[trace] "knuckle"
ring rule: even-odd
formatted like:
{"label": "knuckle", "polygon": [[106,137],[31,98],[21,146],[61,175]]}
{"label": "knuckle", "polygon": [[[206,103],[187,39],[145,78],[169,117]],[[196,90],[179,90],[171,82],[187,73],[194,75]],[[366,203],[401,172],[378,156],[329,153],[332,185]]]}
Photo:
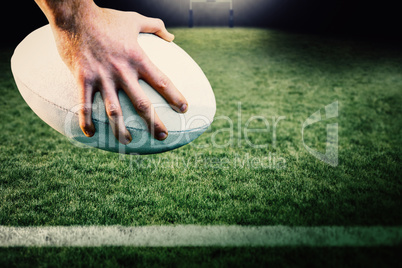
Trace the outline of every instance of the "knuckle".
{"label": "knuckle", "polygon": [[127,53],[132,62],[135,64],[143,63],[144,62],[146,58],[144,54],[140,48],[136,47],[133,47],[128,49]]}
{"label": "knuckle", "polygon": [[121,116],[121,111],[117,105],[112,103],[113,104],[110,104],[107,108],[107,113],[109,117],[116,117]]}
{"label": "knuckle", "polygon": [[158,29],[162,29],[165,28],[164,22],[160,19],[158,17],[156,20],[155,18],[155,23]]}
{"label": "knuckle", "polygon": [[97,77],[94,72],[91,71],[87,69],[83,69],[79,71],[78,75],[78,79],[84,88],[87,88],[92,86],[96,83],[97,79]]}
{"label": "knuckle", "polygon": [[136,106],[137,112],[141,114],[145,114],[151,108],[151,104],[149,100],[145,99],[140,99],[136,101]]}
{"label": "knuckle", "polygon": [[90,106],[86,104],[85,103],[82,107],[81,105],[80,112],[80,113],[86,117],[87,116],[91,115],[91,110],[92,110]]}
{"label": "knuckle", "polygon": [[114,73],[119,73],[121,71],[122,67],[123,64],[120,61],[113,58],[112,58],[108,60],[109,64],[109,67],[107,71],[104,72],[107,73],[110,75]]}
{"label": "knuckle", "polygon": [[164,91],[169,87],[170,81],[166,76],[162,76],[156,83],[156,86],[158,90]]}
{"label": "knuckle", "polygon": [[117,75],[121,75],[130,71],[129,65],[127,61],[123,59],[110,59],[109,62],[110,66],[106,72],[104,73],[108,73],[110,76],[110,78],[112,78]]}

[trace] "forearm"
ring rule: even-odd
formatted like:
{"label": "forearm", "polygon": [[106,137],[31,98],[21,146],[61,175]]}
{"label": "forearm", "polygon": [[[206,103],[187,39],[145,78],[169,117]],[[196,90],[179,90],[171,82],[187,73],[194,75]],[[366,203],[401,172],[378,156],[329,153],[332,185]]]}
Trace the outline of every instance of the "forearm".
{"label": "forearm", "polygon": [[82,22],[87,21],[93,19],[97,7],[93,1],[94,0],[35,0],[35,1],[41,9],[47,18],[51,26],[55,26],[62,29],[66,30],[70,30],[78,28],[78,24],[82,24]]}

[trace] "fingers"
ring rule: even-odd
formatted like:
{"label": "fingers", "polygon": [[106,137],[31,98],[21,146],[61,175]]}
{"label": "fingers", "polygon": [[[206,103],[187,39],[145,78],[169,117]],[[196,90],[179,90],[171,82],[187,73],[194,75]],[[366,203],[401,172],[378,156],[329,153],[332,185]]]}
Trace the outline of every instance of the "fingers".
{"label": "fingers", "polygon": [[95,133],[95,127],[92,120],[92,106],[94,90],[93,91],[92,83],[87,80],[83,79],[85,78],[80,78],[78,82],[78,83],[80,90],[80,101],[81,105],[78,116],[79,116],[79,123],[80,127],[84,134],[88,137],[92,137]]}
{"label": "fingers", "polygon": [[167,138],[168,132],[165,126],[156,113],[154,108],[152,104],[140,86],[137,79],[126,74],[124,83],[123,88],[133,104],[134,107],[139,115],[144,119],[148,126],[150,133],[158,140],[163,140]]}
{"label": "fingers", "polygon": [[[165,126],[156,113],[151,103],[139,84],[137,79],[133,74],[131,78],[127,73],[122,78],[125,82],[122,83],[123,88],[133,104],[138,114],[145,120],[152,135],[158,140],[163,140],[167,138],[168,132]],[[102,79],[102,81],[99,85],[101,94],[104,101],[105,109],[114,135],[119,142],[123,144],[129,144],[132,139],[130,132],[126,129],[122,110],[119,101],[115,84],[112,80]],[[92,103],[95,90],[94,89],[97,83],[88,81],[80,81],[81,93],[81,101],[82,105],[79,111],[79,121],[81,129],[87,137],[92,137],[95,133],[95,127],[92,121]]]}
{"label": "fingers", "polygon": [[151,33],[155,34],[156,35],[169,42],[173,41],[174,39],[174,35],[168,32],[162,20],[154,18],[152,18],[144,17],[144,21],[140,30],[140,32]]}
{"label": "fingers", "polygon": [[[123,144],[127,144],[131,142],[132,138],[125,126],[123,117],[116,90],[115,89],[113,83],[104,81],[101,86],[101,92],[105,107],[114,136]],[[95,127],[92,120],[92,103],[97,82],[88,78],[80,77],[78,83],[81,92],[80,99],[81,106],[79,112],[79,124],[84,134],[88,137],[92,137],[95,133]]]}
{"label": "fingers", "polygon": [[161,94],[174,110],[181,113],[185,113],[188,108],[188,102],[167,76],[160,71],[150,60],[147,60],[145,64],[142,66],[142,70],[140,72],[141,77],[151,85],[157,92]]}
{"label": "fingers", "polygon": [[116,138],[119,142],[126,145],[130,143],[132,139],[130,132],[126,129],[122,112],[118,97],[117,92],[113,83],[104,81],[102,86],[103,86],[101,91],[102,97],[104,101],[106,112],[109,119],[109,123]]}

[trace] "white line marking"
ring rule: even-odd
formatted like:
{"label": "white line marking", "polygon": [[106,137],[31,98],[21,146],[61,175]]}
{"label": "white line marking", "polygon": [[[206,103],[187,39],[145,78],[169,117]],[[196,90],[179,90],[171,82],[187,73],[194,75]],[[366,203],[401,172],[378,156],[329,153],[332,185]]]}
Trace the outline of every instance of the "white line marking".
{"label": "white line marking", "polygon": [[210,246],[309,246],[313,247],[322,246],[356,246],[360,247],[375,246],[385,246],[400,245],[402,241],[402,227],[347,227],[333,226],[311,227],[265,226],[211,225],[207,226],[193,225],[149,226],[136,227],[114,226],[72,226],[16,227],[0,226],[0,247],[28,246],[39,247],[47,246],[58,247],[72,246],[83,247],[115,246],[156,247],[168,247],[191,246],[201,247]]}

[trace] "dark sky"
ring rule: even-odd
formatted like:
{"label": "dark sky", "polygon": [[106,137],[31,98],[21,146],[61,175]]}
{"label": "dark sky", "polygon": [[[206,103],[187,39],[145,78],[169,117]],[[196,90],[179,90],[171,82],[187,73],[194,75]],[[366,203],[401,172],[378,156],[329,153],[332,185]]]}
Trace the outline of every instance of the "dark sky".
{"label": "dark sky", "polygon": [[[293,30],[331,34],[346,34],[358,37],[360,36],[396,39],[400,34],[401,17],[395,1],[331,0],[234,0],[234,21],[235,27],[263,27],[280,28]],[[47,23],[46,19],[33,0],[25,0],[23,1],[9,1],[7,7],[1,8],[2,32],[1,46],[15,45],[31,31]],[[188,26],[188,0],[97,0],[96,2],[99,6],[108,7],[124,10],[133,10],[148,16],[163,18],[167,27]],[[208,26],[226,26],[228,22],[228,5],[222,4],[194,4],[194,21],[195,27]]]}

